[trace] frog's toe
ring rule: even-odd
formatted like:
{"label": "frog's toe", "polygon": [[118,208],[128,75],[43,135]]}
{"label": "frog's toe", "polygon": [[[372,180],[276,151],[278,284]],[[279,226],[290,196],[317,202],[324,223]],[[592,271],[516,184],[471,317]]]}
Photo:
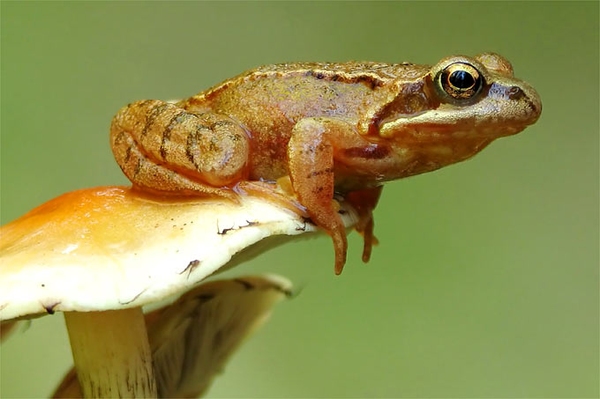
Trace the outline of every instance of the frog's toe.
{"label": "frog's toe", "polygon": [[342,225],[341,232],[339,228],[335,230],[330,233],[333,241],[335,254],[335,266],[334,270],[336,275],[340,275],[342,273],[344,266],[346,262],[347,250],[347,239],[345,230]]}

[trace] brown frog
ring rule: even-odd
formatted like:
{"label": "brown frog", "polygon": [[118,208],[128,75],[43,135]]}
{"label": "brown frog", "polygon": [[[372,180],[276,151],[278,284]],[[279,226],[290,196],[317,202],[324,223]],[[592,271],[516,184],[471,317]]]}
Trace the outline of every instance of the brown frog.
{"label": "brown frog", "polygon": [[378,200],[384,182],[434,170],[470,158],[497,138],[517,133],[537,120],[541,112],[541,103],[537,93],[530,85],[514,77],[511,64],[498,54],[484,53],[474,57],[450,56],[431,66],[407,63],[393,64],[370,62],[324,63],[294,63],[264,66],[247,72],[178,103],[153,100],[135,102],[120,110],[111,124],[111,145],[117,161],[134,186],[140,190],[181,195],[216,195],[232,199],[251,191],[270,196],[264,186],[283,187],[298,205],[297,211],[306,215],[333,238],[335,252],[335,272],[340,274],[345,263],[347,247],[346,232],[333,196],[339,194],[353,205],[361,216],[356,228],[364,237],[363,261],[368,261],[374,242],[372,212]]}

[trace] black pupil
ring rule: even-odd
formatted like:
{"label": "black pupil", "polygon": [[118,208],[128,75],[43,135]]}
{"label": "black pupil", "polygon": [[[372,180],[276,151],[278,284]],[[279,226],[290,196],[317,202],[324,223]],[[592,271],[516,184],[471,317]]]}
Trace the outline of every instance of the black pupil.
{"label": "black pupil", "polygon": [[454,71],[449,77],[449,82],[455,87],[461,89],[468,89],[474,86],[475,81],[472,75],[465,71]]}

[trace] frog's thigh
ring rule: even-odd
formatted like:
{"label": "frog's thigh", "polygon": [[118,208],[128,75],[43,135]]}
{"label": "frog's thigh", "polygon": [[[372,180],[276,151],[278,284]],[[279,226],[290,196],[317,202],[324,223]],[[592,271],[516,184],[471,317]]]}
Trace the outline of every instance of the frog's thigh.
{"label": "frog's thigh", "polygon": [[306,207],[308,213],[313,221],[328,232],[334,240],[336,273],[340,273],[346,260],[347,242],[345,228],[333,202],[334,186],[334,144],[336,135],[347,128],[336,121],[318,118],[307,118],[298,122],[294,128],[288,146],[288,167],[293,188],[301,204]]}
{"label": "frog's thigh", "polygon": [[121,167],[126,176],[131,180],[134,186],[147,191],[168,193],[186,195],[196,195],[201,194],[214,195],[229,198],[235,201],[236,197],[232,191],[216,187],[191,179],[186,176],[167,168],[148,159],[146,155],[141,152],[131,136],[124,134],[117,137],[115,145],[121,146],[127,148],[126,157],[121,164]]}
{"label": "frog's thigh", "polygon": [[175,182],[186,181],[217,187],[233,183],[245,177],[247,170],[249,147],[249,138],[244,128],[226,116],[210,112],[202,114],[191,113],[175,105],[156,100],[137,102],[123,108],[114,118],[111,127],[112,148],[118,162],[128,177],[134,184],[162,191],[180,191],[190,184],[185,184],[181,187]]}
{"label": "frog's thigh", "polygon": [[173,166],[175,170],[180,169],[190,176],[213,186],[221,186],[230,184],[246,178],[249,153],[249,138],[243,127],[226,116],[213,113],[207,113],[198,115],[183,111],[180,117],[181,125],[171,129],[168,139],[168,143],[163,145],[163,158],[167,165]]}

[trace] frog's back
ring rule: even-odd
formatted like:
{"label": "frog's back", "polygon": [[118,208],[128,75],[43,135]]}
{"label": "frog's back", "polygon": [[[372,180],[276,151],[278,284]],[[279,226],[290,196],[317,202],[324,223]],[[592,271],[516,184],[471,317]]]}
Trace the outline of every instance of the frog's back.
{"label": "frog's back", "polygon": [[373,88],[380,87],[402,78],[409,80],[417,78],[428,71],[430,67],[426,65],[418,65],[408,62],[393,64],[374,62],[349,62],[341,63],[319,62],[296,62],[264,65],[245,72],[210,89],[205,92],[206,96],[214,95],[223,90],[233,86],[242,86],[245,81],[265,80],[280,82],[287,78],[299,77],[320,80],[327,82],[338,82],[348,84],[364,84]]}
{"label": "frog's back", "polygon": [[[429,70],[428,66],[408,63],[390,64],[371,62],[325,63],[306,63],[287,63],[261,66],[226,81],[189,99],[186,108],[190,109],[206,107],[216,112],[227,114],[248,125],[249,129],[255,132],[264,128],[293,124],[303,117],[330,116],[354,121],[368,113],[368,109],[371,104],[380,104],[384,97],[395,95],[388,90],[392,84],[400,80],[413,81],[422,77]],[[267,122],[271,126],[254,126],[258,119]]]}
{"label": "frog's back", "polygon": [[294,126],[300,119],[314,117],[330,117],[345,121],[358,128],[371,118],[382,105],[390,101],[397,95],[397,88],[392,87],[400,81],[413,81],[422,78],[429,70],[428,66],[409,64],[389,64],[370,62],[352,62],[348,63],[291,63],[261,66],[224,82],[183,102],[182,107],[193,112],[215,112],[226,115],[239,122],[245,127],[252,138],[254,153],[261,156],[252,160],[252,174],[264,178],[267,174],[283,175],[287,144]]}

